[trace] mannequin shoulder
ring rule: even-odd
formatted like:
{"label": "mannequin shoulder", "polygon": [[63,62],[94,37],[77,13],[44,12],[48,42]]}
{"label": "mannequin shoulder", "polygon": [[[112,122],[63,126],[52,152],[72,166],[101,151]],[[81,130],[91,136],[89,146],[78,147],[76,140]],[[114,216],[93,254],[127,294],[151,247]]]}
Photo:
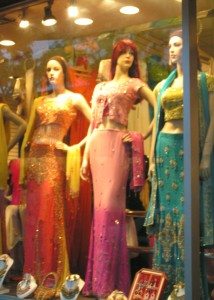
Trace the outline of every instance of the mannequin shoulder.
{"label": "mannequin shoulder", "polygon": [[214,92],[214,75],[211,75],[206,73],[206,78],[208,91],[210,92]]}
{"label": "mannequin shoulder", "polygon": [[83,102],[85,102],[85,99],[83,95],[82,94],[69,91],[70,92],[66,93],[69,100],[71,101],[74,106],[78,106]]}
{"label": "mannequin shoulder", "polygon": [[166,80],[167,79],[165,79],[161,81],[155,86],[154,90],[153,90],[156,96],[157,98],[157,96],[164,84]]}

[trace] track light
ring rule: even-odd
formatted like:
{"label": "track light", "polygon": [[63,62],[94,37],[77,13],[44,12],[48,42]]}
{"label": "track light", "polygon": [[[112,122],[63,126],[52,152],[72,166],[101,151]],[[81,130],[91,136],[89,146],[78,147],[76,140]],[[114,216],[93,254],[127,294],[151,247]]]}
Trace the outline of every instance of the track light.
{"label": "track light", "polygon": [[15,45],[15,42],[11,40],[7,39],[4,39],[0,41],[0,45],[5,46],[9,46],[7,47]]}
{"label": "track light", "polygon": [[26,28],[31,24],[29,22],[26,18],[26,11],[27,10],[23,9],[22,14],[21,21],[20,19],[19,26],[21,28]]}
{"label": "track light", "polygon": [[42,24],[45,26],[51,26],[56,24],[57,22],[56,18],[53,15],[51,9],[52,3],[53,5],[53,1],[48,1],[48,6],[44,8],[44,17],[42,21]]}
{"label": "track light", "polygon": [[77,16],[79,12],[78,8],[76,4],[76,1],[75,0],[71,0],[70,2],[70,6],[68,8],[68,16],[71,17],[75,17]]}

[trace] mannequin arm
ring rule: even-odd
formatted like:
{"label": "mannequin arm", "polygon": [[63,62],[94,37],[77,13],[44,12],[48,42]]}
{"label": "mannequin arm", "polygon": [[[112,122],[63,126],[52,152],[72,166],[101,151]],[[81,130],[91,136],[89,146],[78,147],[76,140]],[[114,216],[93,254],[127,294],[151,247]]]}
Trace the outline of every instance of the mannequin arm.
{"label": "mannequin arm", "polygon": [[[81,94],[73,93],[72,98],[73,105],[80,111],[82,112],[84,116],[88,119],[89,123],[91,120],[91,109],[86,100]],[[62,149],[60,150],[68,151],[73,147],[77,146],[81,148],[83,146],[84,146],[87,140],[87,136],[81,140],[78,144],[70,146],[62,142],[57,142],[56,145],[57,149]]]}
{"label": "mannequin arm", "polygon": [[153,118],[150,124],[148,129],[144,135],[143,136],[144,141],[145,140],[152,134],[153,130],[154,122],[154,118]]}
{"label": "mannequin arm", "polygon": [[9,107],[8,106],[4,106],[3,111],[4,116],[5,120],[13,122],[14,124],[18,126],[18,128],[15,135],[10,139],[8,147],[8,151],[10,151],[17,143],[22,137],[24,135],[26,128],[26,122],[21,118],[11,111]]}
{"label": "mannequin arm", "polygon": [[149,159],[150,161],[150,168],[154,168],[153,161],[154,155],[155,139],[156,125],[154,120],[156,119],[157,108],[157,104],[155,94],[151,89],[146,86],[147,87],[142,87],[140,90],[142,98],[143,99],[147,100],[149,104],[153,107],[154,111],[154,118],[152,122],[150,124],[147,134],[147,136],[151,134],[152,131],[152,136],[151,143]]}
{"label": "mannequin arm", "polygon": [[81,178],[86,181],[88,180],[90,176],[89,165],[89,139],[91,135],[92,131],[92,124],[90,124],[87,135],[86,140],[87,140],[86,145],[84,151],[82,163],[80,173]]}
{"label": "mannequin arm", "polygon": [[200,173],[202,178],[205,179],[210,176],[210,166],[211,154],[213,150],[214,144],[214,92],[210,92],[209,95],[209,103],[210,121],[203,149],[201,162],[200,163]]}

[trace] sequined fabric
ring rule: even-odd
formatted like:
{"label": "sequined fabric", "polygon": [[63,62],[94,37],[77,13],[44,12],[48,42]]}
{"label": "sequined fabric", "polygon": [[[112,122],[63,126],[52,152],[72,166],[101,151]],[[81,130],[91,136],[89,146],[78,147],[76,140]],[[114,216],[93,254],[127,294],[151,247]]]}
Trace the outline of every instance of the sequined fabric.
{"label": "sequined fabric", "polygon": [[99,83],[95,88],[92,99],[92,111],[94,126],[95,127],[102,123],[104,116],[108,115],[109,119],[110,119],[125,126],[129,125],[128,124],[128,114],[133,105],[140,100],[138,92],[139,88],[146,85],[140,79],[136,78],[130,78],[130,79],[122,83],[113,80],[111,81]]}
{"label": "sequined fabric", "polygon": [[128,150],[122,141],[123,132],[118,130],[98,130],[93,131],[90,142],[90,162],[93,181],[94,201],[94,207],[93,222],[91,230],[90,245],[85,284],[83,291],[84,295],[94,295],[98,297],[106,297],[113,291],[117,289],[122,291],[127,295],[130,285],[130,280],[128,252],[126,241],[125,218],[125,202],[126,186],[130,162],[129,154]]}
{"label": "sequined fabric", "polygon": [[157,142],[156,149],[156,164],[158,189],[157,196],[157,204],[156,217],[158,217],[158,226],[156,238],[157,238],[154,253],[153,268],[166,272],[168,279],[168,284],[166,292],[170,293],[173,288],[173,285],[178,282],[184,282],[184,218],[183,214],[184,206],[184,201],[183,182],[184,178],[183,163],[183,134],[169,134],[160,132]]}
{"label": "sequined fabric", "polygon": [[57,150],[55,146],[56,141],[62,141],[64,137],[67,133],[76,115],[76,111],[69,99],[51,99],[43,98],[36,110],[36,127],[31,142],[30,150],[26,160],[27,194],[27,203],[24,246],[25,259],[24,272],[32,274],[40,285],[45,276],[51,272],[56,272],[59,279],[59,286],[62,284],[69,272],[65,231],[65,224],[64,211],[66,199],[66,177],[65,173],[66,161],[66,153],[61,150]]}
{"label": "sequined fabric", "polygon": [[183,119],[183,89],[180,88],[176,88],[170,87],[163,93],[162,98],[162,106],[165,112],[164,119],[166,121]]}
{"label": "sequined fabric", "polygon": [[[169,278],[169,284],[166,290],[166,296],[170,294],[170,288],[172,291],[172,285],[180,281],[184,283],[183,264],[183,221],[183,185],[182,181],[183,173],[182,169],[183,165],[183,161],[182,138],[174,134],[167,134],[160,132],[163,125],[162,111],[160,107],[161,100],[164,93],[170,86],[176,77],[176,70],[174,70],[166,80],[158,94],[157,132],[156,159],[156,168],[152,183],[152,190],[150,202],[145,221],[145,225],[149,234],[155,234],[157,238],[154,256],[154,267],[166,272]],[[213,175],[207,180],[200,181],[200,197],[201,213],[200,217],[201,229],[201,238],[203,245],[209,245],[213,243],[213,215],[213,194]],[[207,132],[208,120],[205,113],[208,108],[208,91],[213,91],[214,84],[214,77],[203,73],[198,73],[198,80],[199,110],[199,144],[201,153],[204,146],[205,139]],[[207,92],[206,97],[202,96],[202,76],[205,75],[206,79],[204,87]],[[201,273],[201,278],[204,283],[207,279],[205,274]],[[214,169],[211,160],[211,174]],[[206,288],[204,285],[202,293],[206,293]],[[203,298],[201,294],[202,299],[207,299],[208,296]],[[202,260],[202,265],[205,263]]]}

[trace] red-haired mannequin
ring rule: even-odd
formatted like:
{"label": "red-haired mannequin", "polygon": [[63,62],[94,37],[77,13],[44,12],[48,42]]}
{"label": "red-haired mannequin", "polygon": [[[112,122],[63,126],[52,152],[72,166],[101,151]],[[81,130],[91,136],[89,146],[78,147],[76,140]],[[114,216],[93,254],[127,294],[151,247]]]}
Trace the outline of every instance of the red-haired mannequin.
{"label": "red-haired mannequin", "polygon": [[88,262],[85,285],[83,293],[87,295],[93,295],[97,297],[106,297],[111,294],[113,290],[117,289],[127,294],[129,290],[130,280],[128,254],[126,241],[125,220],[125,196],[129,167],[129,148],[128,143],[132,142],[132,136],[127,129],[128,114],[134,104],[139,102],[145,98],[153,107],[155,100],[152,91],[148,88],[146,84],[139,79],[139,72],[137,56],[137,48],[133,41],[129,40],[121,40],[115,44],[112,55],[111,64],[111,70],[112,80],[99,83],[95,88],[92,99],[92,105],[93,119],[89,131],[89,138],[86,145],[81,172],[83,178],[87,179],[89,175],[89,164],[92,175],[94,196],[94,212],[91,236]]}

